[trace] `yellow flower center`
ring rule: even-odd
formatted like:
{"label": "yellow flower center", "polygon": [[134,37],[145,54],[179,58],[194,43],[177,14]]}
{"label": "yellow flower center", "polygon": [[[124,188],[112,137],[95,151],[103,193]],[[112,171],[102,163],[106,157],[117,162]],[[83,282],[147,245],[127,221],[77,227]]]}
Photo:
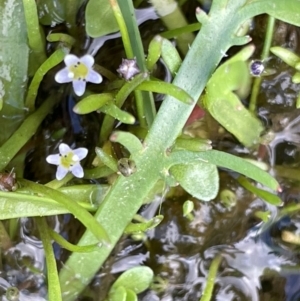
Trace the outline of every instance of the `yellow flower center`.
{"label": "yellow flower center", "polygon": [[61,156],[60,165],[67,169],[68,169],[75,163],[76,163],[73,159],[74,154],[72,153],[74,152],[69,152],[68,154],[62,155]]}
{"label": "yellow flower center", "polygon": [[82,80],[80,79],[85,79],[87,77],[89,70],[87,66],[79,62],[77,64],[69,66],[68,70],[69,72],[69,77],[78,80],[76,79]]}

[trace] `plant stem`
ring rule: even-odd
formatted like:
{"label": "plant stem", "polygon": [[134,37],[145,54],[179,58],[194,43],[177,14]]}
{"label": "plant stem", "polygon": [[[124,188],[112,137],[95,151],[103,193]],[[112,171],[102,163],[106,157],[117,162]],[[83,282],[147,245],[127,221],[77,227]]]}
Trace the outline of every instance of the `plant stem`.
{"label": "plant stem", "polygon": [[45,217],[35,217],[36,222],[40,235],[45,253],[47,268],[48,290],[48,301],[62,301],[61,289],[60,286],[56,262],[51,241],[51,238],[48,232],[48,228]]}
{"label": "plant stem", "polygon": [[[131,0],[118,0],[119,4],[129,36],[129,40],[131,47],[133,56],[129,56],[129,53],[126,53],[128,58],[136,57],[138,65],[142,72],[148,72],[145,62],[145,53],[143,47],[143,45],[135,17],[135,13],[133,5]],[[149,127],[153,122],[156,112],[152,93],[148,92],[134,91],[138,118],[141,126],[144,127]]]}
{"label": "plant stem", "polygon": [[[269,55],[270,48],[272,43],[274,27],[275,23],[275,18],[271,16],[268,16],[266,35],[262,52],[261,57],[262,62],[265,58],[266,60]],[[253,112],[257,111],[256,110],[257,97],[259,93],[262,80],[262,77],[256,77],[253,82],[252,91],[250,99],[249,110]]]}
{"label": "plant stem", "polygon": [[217,273],[222,257],[219,255],[217,255],[213,260],[210,266],[209,271],[207,278],[207,282],[201,298],[200,301],[210,301],[212,296],[212,294],[214,287]]}
{"label": "plant stem", "polygon": [[3,170],[18,152],[29,140],[35,133],[39,126],[46,116],[50,111],[57,101],[57,95],[51,95],[35,112],[28,116],[17,130],[13,134],[0,148],[0,170]]}

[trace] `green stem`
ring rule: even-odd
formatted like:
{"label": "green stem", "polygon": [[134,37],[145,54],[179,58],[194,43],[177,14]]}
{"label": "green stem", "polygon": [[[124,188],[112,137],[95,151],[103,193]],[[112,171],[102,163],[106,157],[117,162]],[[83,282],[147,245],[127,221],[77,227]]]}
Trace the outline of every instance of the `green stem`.
{"label": "green stem", "polygon": [[210,266],[209,271],[207,278],[207,282],[201,298],[200,301],[209,301],[211,300],[214,287],[218,270],[219,266],[221,262],[222,257],[219,255],[217,255],[213,260]]}
{"label": "green stem", "polygon": [[56,262],[51,241],[51,238],[48,231],[48,228],[45,217],[35,217],[36,222],[40,235],[42,241],[45,254],[47,267],[48,289],[48,301],[62,301],[62,296],[57,269]]}
{"label": "green stem", "polygon": [[35,133],[41,123],[56,103],[58,98],[57,95],[51,95],[36,111],[27,117],[21,125],[14,133],[0,148],[0,170],[3,170],[18,152],[29,140]]}
{"label": "green stem", "polygon": [[28,39],[29,45],[33,53],[34,65],[35,63],[38,67],[40,65],[46,60],[45,43],[44,37],[42,36],[41,31],[39,25],[38,14],[35,0],[23,0],[24,11],[27,27]]}
{"label": "green stem", "polygon": [[[268,58],[273,38],[273,35],[275,23],[275,18],[271,16],[268,16],[266,35],[262,52],[261,57],[262,61]],[[253,112],[257,111],[256,110],[257,97],[259,93],[261,85],[262,79],[262,77],[256,77],[253,82],[252,91],[250,99],[249,110]]]}
{"label": "green stem", "polygon": [[35,108],[35,101],[38,91],[39,86],[45,74],[51,69],[55,66],[62,62],[66,54],[66,50],[61,48],[55,51],[38,69],[35,74],[29,86],[25,102],[25,106],[30,110],[28,111],[33,111]]}
{"label": "green stem", "polygon": [[[137,22],[135,18],[135,14],[133,5],[132,0],[118,0],[119,5],[129,34],[130,43],[132,50],[132,54],[136,58],[138,65],[142,72],[147,72],[145,61],[145,54]],[[152,93],[147,92],[135,91],[135,97],[138,119],[142,127],[149,127],[153,122],[156,112],[154,101]],[[127,54],[128,59],[133,57]]]}
{"label": "green stem", "polygon": [[94,251],[98,249],[99,248],[99,244],[96,244],[84,246],[79,246],[72,244],[66,240],[60,235],[56,232],[50,228],[48,228],[48,230],[50,237],[54,240],[63,248],[67,250],[72,252],[85,253]]}
{"label": "green stem", "polygon": [[126,54],[128,58],[133,58],[134,56],[133,51],[131,45],[129,34],[127,29],[126,24],[121,11],[117,0],[109,0],[116,19],[119,27],[122,39]]}

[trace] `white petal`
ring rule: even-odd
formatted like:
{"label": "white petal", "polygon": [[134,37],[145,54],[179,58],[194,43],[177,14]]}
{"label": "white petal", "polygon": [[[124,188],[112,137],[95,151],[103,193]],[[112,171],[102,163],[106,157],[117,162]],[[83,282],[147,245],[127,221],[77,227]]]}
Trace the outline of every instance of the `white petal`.
{"label": "white petal", "polygon": [[70,169],[70,170],[74,176],[78,178],[82,178],[84,174],[83,169],[79,163],[77,163],[73,165]]}
{"label": "white petal", "polygon": [[55,77],[55,81],[59,83],[67,83],[72,81],[72,78],[69,77],[69,72],[67,67],[65,67],[65,68],[56,73]]}
{"label": "white petal", "polygon": [[98,84],[102,82],[102,80],[103,80],[101,75],[93,70],[90,70],[86,78],[87,81],[89,82]]}
{"label": "white petal", "polygon": [[88,152],[89,151],[85,148],[77,148],[79,149],[74,149],[73,151],[74,155],[76,155],[77,156],[79,161],[86,157]]}
{"label": "white petal", "polygon": [[80,61],[80,60],[77,56],[70,54],[69,54],[65,56],[64,61],[67,67],[68,66],[74,65]]}
{"label": "white petal", "polygon": [[86,82],[81,80],[74,80],[73,83],[73,87],[74,91],[77,96],[82,96],[84,94],[86,86]]}
{"label": "white petal", "polygon": [[65,143],[61,143],[59,146],[59,150],[60,154],[64,155],[67,154],[72,151],[70,147],[66,144]]}
{"label": "white petal", "polygon": [[94,64],[94,57],[88,54],[86,55],[85,55],[79,59],[81,63],[82,63],[88,67],[89,68],[91,68]]}
{"label": "white petal", "polygon": [[46,157],[46,161],[50,164],[59,165],[60,163],[60,155],[58,154],[54,154],[56,155],[50,155]]}
{"label": "white petal", "polygon": [[56,179],[59,180],[63,179],[66,175],[68,173],[68,169],[65,168],[59,165],[57,169],[56,175]]}

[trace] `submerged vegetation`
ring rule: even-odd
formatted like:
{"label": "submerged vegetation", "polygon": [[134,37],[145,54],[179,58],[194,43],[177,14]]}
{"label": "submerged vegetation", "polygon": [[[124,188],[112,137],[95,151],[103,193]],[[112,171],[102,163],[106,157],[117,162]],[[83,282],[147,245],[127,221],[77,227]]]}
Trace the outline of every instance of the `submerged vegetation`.
{"label": "submerged vegetation", "polygon": [[[283,185],[279,185],[279,176],[298,181],[300,176],[294,169],[265,162],[265,155],[276,141],[292,141],[299,144],[297,129],[291,125],[276,135],[263,120],[259,95],[264,79],[276,74],[276,68],[268,63],[272,52],[278,61],[296,70],[291,80],[295,85],[299,84],[300,57],[283,43],[274,44],[273,34],[276,20],[300,27],[300,2],[296,0],[229,0],[197,1],[153,0],[148,3],[136,0],[0,0],[0,15],[2,26],[0,33],[0,121],[2,128],[0,135],[0,178],[2,283],[1,288],[5,300],[44,300],[55,301],[94,300],[138,300],[138,295],[145,300],[156,300],[153,292],[164,295],[172,286],[172,278],[137,261],[113,272],[105,269],[124,247],[124,236],[130,237],[130,248],[134,249],[138,241],[151,250],[148,234],[164,226],[168,212],[158,208],[165,198],[182,199],[180,209],[176,209],[175,201],[170,207],[185,220],[188,234],[198,227],[207,228],[205,210],[212,199],[216,207],[229,215],[243,196],[255,197],[262,202],[239,213],[246,217],[250,210],[260,226],[255,233],[243,234],[248,239],[239,241],[242,274],[251,274],[251,261],[242,256],[254,234],[266,232],[283,217],[298,213],[297,201],[281,210]],[[206,260],[199,268],[202,275],[199,279],[196,294],[181,300],[212,301],[216,283],[220,286],[214,295],[234,301],[231,289],[226,283],[231,275],[226,266],[235,267],[234,252],[220,247],[224,242],[220,239],[215,248],[204,256]],[[273,267],[269,262],[281,264],[275,255],[262,264],[249,287],[255,292],[251,300],[257,300],[258,277],[269,275]],[[265,15],[263,46],[251,41],[255,19],[259,15]],[[294,245],[300,243],[296,234],[285,229],[281,240]],[[151,19],[158,20],[159,29],[144,33],[141,24]],[[40,252],[33,256],[26,248],[33,240]],[[19,272],[15,281],[8,275],[20,265],[27,272]],[[205,240],[197,240],[196,253],[205,252]],[[219,147],[219,136],[225,137],[232,147]],[[217,222],[215,228],[205,234],[213,238],[220,226]],[[185,14],[190,14],[193,8],[195,22],[186,19]],[[257,252],[268,252],[264,245],[256,245]],[[82,230],[73,234],[65,226]],[[292,108],[300,107],[300,96]],[[240,289],[244,296],[249,297],[246,289]],[[217,277],[219,268],[224,284]],[[111,280],[110,275],[123,272]],[[99,269],[106,277],[98,276]],[[152,214],[144,214],[150,207]]]}

